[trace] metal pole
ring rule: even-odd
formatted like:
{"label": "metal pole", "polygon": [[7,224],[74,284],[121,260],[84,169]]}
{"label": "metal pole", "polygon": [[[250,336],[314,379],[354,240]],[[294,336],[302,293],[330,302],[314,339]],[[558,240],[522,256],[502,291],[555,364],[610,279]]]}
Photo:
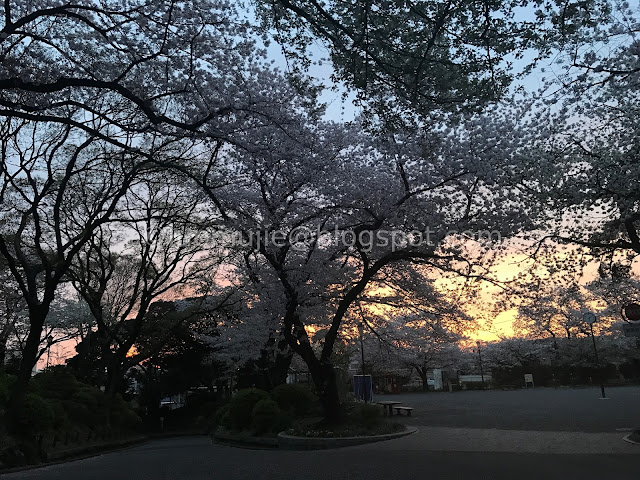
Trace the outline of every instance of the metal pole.
{"label": "metal pole", "polygon": [[591,322],[590,327],[595,357],[596,365],[600,379],[600,383],[602,398],[606,398],[603,377],[600,365],[598,353],[594,334],[593,329],[593,325]]}
{"label": "metal pole", "polygon": [[54,339],[52,335],[49,335],[47,338],[47,358],[46,367],[48,370],[50,363],[50,357],[51,349],[53,342]]}
{"label": "metal pole", "polygon": [[480,341],[477,341],[477,345],[479,357],[479,362],[480,366],[481,378],[482,388],[484,391],[485,387],[484,377],[483,370],[482,359],[481,354]]}
{"label": "metal pole", "polygon": [[364,353],[363,332],[363,328],[362,324],[359,324],[359,329],[361,348],[362,371],[363,381],[362,386],[363,384],[363,394],[364,402],[367,403],[366,381],[365,378],[366,373],[365,372],[365,360]]}

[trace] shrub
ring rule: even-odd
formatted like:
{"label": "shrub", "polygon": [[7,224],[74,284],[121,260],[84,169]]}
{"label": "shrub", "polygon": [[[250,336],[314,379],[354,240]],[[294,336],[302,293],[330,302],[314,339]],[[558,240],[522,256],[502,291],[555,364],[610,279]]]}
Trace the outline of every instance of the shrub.
{"label": "shrub", "polygon": [[[111,418],[112,424],[126,430],[133,431],[139,430],[142,425],[142,420],[128,405],[120,395],[115,395],[111,408]],[[106,421],[106,414],[105,419]]]}
{"label": "shrub", "polygon": [[199,415],[206,418],[212,417],[218,409],[220,403],[212,401],[208,401],[201,404],[197,410]]}
{"label": "shrub", "polygon": [[269,398],[269,394],[263,390],[255,389],[248,389],[244,390],[240,390],[232,399],[230,403],[229,415],[230,417],[230,427],[239,430],[245,429],[251,426],[252,422],[252,414],[254,406],[260,401]]}
{"label": "shrub", "polygon": [[130,431],[136,431],[140,429],[142,425],[142,420],[135,412],[130,409],[123,409],[113,413],[112,418],[112,423],[122,429]]}
{"label": "shrub", "polygon": [[58,429],[62,429],[67,426],[69,422],[69,418],[65,410],[64,405],[60,400],[52,400],[46,400],[53,414],[54,419],[53,424],[54,428]]}
{"label": "shrub", "polygon": [[81,383],[67,370],[63,367],[57,366],[51,368],[44,372],[37,374],[32,380],[30,386],[33,392],[45,398],[68,399],[85,385]]}
{"label": "shrub", "polygon": [[27,394],[24,403],[17,413],[17,418],[15,418],[15,424],[21,433],[28,435],[34,435],[46,432],[52,428],[54,424],[54,412],[47,402],[43,398],[38,395],[32,394]]}
{"label": "shrub", "polygon": [[275,433],[287,429],[290,425],[290,418],[283,412],[280,409],[275,401],[270,399],[265,399],[258,402],[253,409],[252,416],[253,419],[252,424],[254,430],[256,434]]}
{"label": "shrub", "polygon": [[351,415],[352,420],[361,425],[367,427],[372,427],[380,423],[382,419],[382,411],[378,405],[367,404],[358,402],[353,407]]}
{"label": "shrub", "polygon": [[86,405],[71,400],[63,401],[64,408],[68,415],[72,423],[86,425],[92,422],[92,413],[90,409]]}
{"label": "shrub", "polygon": [[91,388],[82,388],[74,393],[71,397],[73,401],[84,405],[88,407],[89,409],[94,410],[98,407],[101,402],[101,392],[97,390],[93,392]]}
{"label": "shrub", "polygon": [[82,384],[78,382],[77,386],[78,388],[64,404],[70,418],[77,423],[86,425],[92,427],[106,423],[106,408],[104,395],[101,391],[94,387]]}
{"label": "shrub", "polygon": [[214,422],[216,426],[231,427],[230,406],[229,403],[224,405],[216,411],[214,418]]}
{"label": "shrub", "polygon": [[290,384],[283,384],[274,388],[271,395],[281,409],[299,417],[304,416],[310,412],[313,401],[313,395],[304,385]]}
{"label": "shrub", "polygon": [[4,373],[0,373],[0,405],[6,405],[9,401],[11,395],[11,391],[14,384],[16,380],[16,376],[6,374]]}

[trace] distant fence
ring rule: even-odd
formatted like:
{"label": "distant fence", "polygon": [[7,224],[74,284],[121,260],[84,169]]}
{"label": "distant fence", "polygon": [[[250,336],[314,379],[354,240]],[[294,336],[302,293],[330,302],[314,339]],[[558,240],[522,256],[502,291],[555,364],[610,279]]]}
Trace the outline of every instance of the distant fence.
{"label": "distant fence", "polygon": [[492,379],[491,375],[485,374],[484,376],[480,375],[459,375],[458,379],[460,384],[465,383],[482,383],[483,381],[486,383],[491,383]]}

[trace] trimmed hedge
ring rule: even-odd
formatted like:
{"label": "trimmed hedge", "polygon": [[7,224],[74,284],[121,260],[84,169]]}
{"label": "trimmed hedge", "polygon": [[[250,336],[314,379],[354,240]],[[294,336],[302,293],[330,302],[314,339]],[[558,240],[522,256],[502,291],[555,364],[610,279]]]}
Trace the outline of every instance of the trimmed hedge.
{"label": "trimmed hedge", "polygon": [[230,405],[231,404],[227,403],[217,410],[214,417],[214,422],[216,426],[223,426],[228,428],[232,427],[231,423],[230,410]]}
{"label": "trimmed hedge", "polygon": [[[62,367],[55,367],[33,377],[29,386],[30,391],[24,406],[16,423],[22,433],[33,435],[40,434],[51,429],[73,431],[76,426],[80,427],[85,426],[91,429],[101,428],[107,424],[107,400],[103,392],[96,387],[82,383]],[[132,411],[120,395],[116,395],[111,405],[111,425],[121,430],[136,431],[140,428],[142,422],[139,416]],[[5,375],[0,377],[0,402],[2,398],[2,385],[7,384],[11,385],[11,378]]]}
{"label": "trimmed hedge", "polygon": [[273,389],[271,396],[282,410],[286,411],[297,417],[303,417],[309,413],[313,405],[314,397],[312,393],[305,386],[296,384],[281,384]]}
{"label": "trimmed hedge", "polygon": [[249,428],[252,424],[253,410],[256,404],[262,400],[269,399],[269,394],[265,391],[257,389],[246,389],[238,391],[232,398],[229,407],[230,427],[237,430],[241,430]]}
{"label": "trimmed hedge", "polygon": [[21,435],[37,435],[43,433],[52,429],[55,423],[54,412],[47,401],[38,395],[31,394],[26,395],[22,408],[18,410],[16,419],[14,419],[16,428],[20,431]]}
{"label": "trimmed hedge", "polygon": [[265,399],[258,402],[255,406],[252,413],[253,421],[252,426],[255,433],[259,435],[270,433],[277,433],[286,429],[290,426],[291,422],[289,417],[283,412],[280,409],[275,401],[270,399]]}

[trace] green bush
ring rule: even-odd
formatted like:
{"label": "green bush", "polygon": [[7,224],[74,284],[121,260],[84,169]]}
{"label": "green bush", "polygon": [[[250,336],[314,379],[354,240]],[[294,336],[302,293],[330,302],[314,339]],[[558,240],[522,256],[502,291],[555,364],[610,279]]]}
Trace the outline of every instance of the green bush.
{"label": "green bush", "polygon": [[269,398],[269,394],[263,390],[255,389],[245,389],[238,392],[231,399],[229,412],[230,420],[230,427],[237,430],[245,429],[251,426],[252,422],[252,414],[254,406],[260,401]]}
{"label": "green bush", "polygon": [[200,404],[197,411],[199,415],[206,418],[212,417],[217,411],[220,404],[217,402],[211,401],[207,401]]}
{"label": "green bush", "polygon": [[35,393],[45,398],[66,400],[71,398],[75,393],[83,388],[93,388],[80,382],[64,367],[57,366],[46,370],[33,377],[30,384],[30,389]]}
{"label": "green bush", "polygon": [[62,401],[53,399],[54,400],[46,400],[53,414],[54,420],[53,425],[55,429],[62,429],[66,427],[69,422],[69,417],[65,409]]}
{"label": "green bush", "polygon": [[252,413],[252,426],[255,433],[259,435],[270,433],[277,433],[288,428],[290,425],[290,418],[282,411],[280,409],[275,401],[270,399],[265,399],[258,402],[255,406]]}
{"label": "green bush", "polygon": [[71,400],[84,405],[93,410],[97,408],[101,402],[101,392],[97,390],[93,392],[91,388],[82,388],[71,395]]}
{"label": "green bush", "polygon": [[[124,430],[135,431],[140,429],[142,425],[142,420],[137,413],[133,411],[122,397],[118,394],[113,399],[111,407],[111,424]],[[106,408],[104,411],[104,418],[100,419],[106,423]]]}
{"label": "green bush", "polygon": [[40,434],[50,430],[54,425],[54,413],[48,402],[38,395],[32,394],[27,394],[22,407],[18,409],[17,416],[14,421],[19,432],[28,436]]}
{"label": "green bush", "polygon": [[70,400],[63,401],[64,410],[66,411],[71,422],[80,425],[87,425],[92,423],[93,413],[88,406],[78,402]]}
{"label": "green bush", "polygon": [[119,427],[124,430],[131,431],[137,431],[141,428],[142,424],[142,420],[135,412],[130,409],[122,409],[112,413],[112,425]]}
{"label": "green bush", "polygon": [[231,427],[230,406],[229,402],[218,409],[215,414],[214,418],[214,422],[216,426]]}
{"label": "green bush", "polygon": [[95,387],[79,384],[81,388],[72,394],[69,400],[62,401],[70,418],[73,422],[91,427],[106,423],[106,410],[105,399],[103,393]]}
{"label": "green bush", "polygon": [[[80,382],[70,373],[62,367],[54,367],[34,377],[30,386],[32,391],[47,401],[55,413],[54,420],[56,429],[65,429],[75,425],[88,427],[93,429],[107,424],[107,402],[103,392],[96,387]],[[111,406],[111,425],[124,430],[138,430],[141,425],[141,418],[132,411],[120,395],[116,395]]]}
{"label": "green bush", "polygon": [[271,395],[281,409],[290,413],[298,417],[308,414],[312,406],[314,398],[312,393],[305,386],[296,384],[283,384],[274,388]]}
{"label": "green bush", "polygon": [[380,406],[371,404],[359,403],[359,402],[354,405],[350,415],[352,420],[358,424],[367,427],[372,427],[378,424],[382,421],[382,412]]}
{"label": "green bush", "polygon": [[14,375],[4,374],[6,373],[0,373],[0,405],[7,405],[10,399],[12,389],[14,384],[15,384],[16,378]]}

